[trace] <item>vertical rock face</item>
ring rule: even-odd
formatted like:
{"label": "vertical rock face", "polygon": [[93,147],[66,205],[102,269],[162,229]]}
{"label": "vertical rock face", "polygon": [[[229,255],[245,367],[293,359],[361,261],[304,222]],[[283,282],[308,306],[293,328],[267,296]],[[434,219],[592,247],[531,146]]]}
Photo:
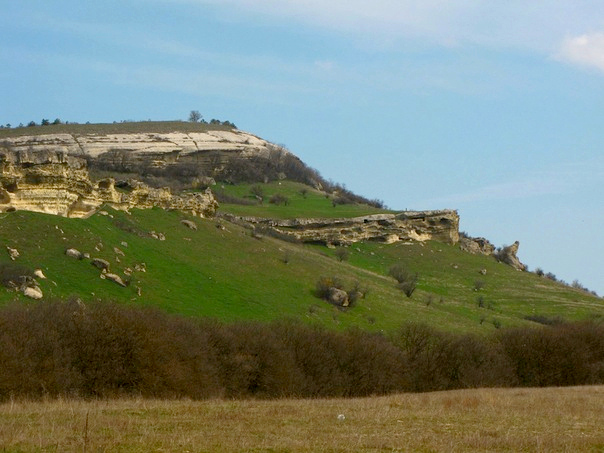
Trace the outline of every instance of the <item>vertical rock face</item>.
{"label": "vertical rock face", "polygon": [[104,179],[94,185],[90,180],[85,159],[72,156],[62,151],[10,151],[5,149],[0,151],[0,212],[23,210],[41,212],[68,217],[85,217],[91,214],[100,206],[106,203],[118,209],[161,207],[168,209],[177,209],[201,216],[213,216],[217,208],[217,204],[211,192],[198,193],[181,196],[173,196],[168,189],[154,189],[136,181],[129,182],[130,190],[124,193],[116,191],[113,178]]}

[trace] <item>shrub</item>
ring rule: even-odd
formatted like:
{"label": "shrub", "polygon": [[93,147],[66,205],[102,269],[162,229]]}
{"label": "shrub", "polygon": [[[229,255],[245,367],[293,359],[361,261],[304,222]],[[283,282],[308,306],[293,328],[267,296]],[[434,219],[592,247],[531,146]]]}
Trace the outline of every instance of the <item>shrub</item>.
{"label": "shrub", "polygon": [[541,324],[546,325],[552,326],[553,325],[557,325],[565,323],[565,321],[562,317],[558,316],[553,317],[549,317],[542,315],[529,315],[524,317],[524,319]]}
{"label": "shrub", "polygon": [[238,197],[227,193],[222,190],[213,191],[214,196],[219,203],[232,204],[243,205],[247,205],[249,206],[258,204],[257,202],[247,199]]}
{"label": "shrub", "polygon": [[481,280],[476,280],[474,283],[474,289],[475,291],[479,291],[484,288],[485,284],[485,282]]}
{"label": "shrub", "polygon": [[289,199],[288,197],[278,193],[273,195],[272,195],[270,199],[269,198],[269,203],[277,205],[282,205],[287,206],[289,203]]}
{"label": "shrub", "polygon": [[343,285],[339,277],[332,276],[332,277],[321,276],[316,283],[315,290],[316,296],[322,299],[327,300],[329,299],[329,292],[332,287],[339,289],[343,289]]}
{"label": "shrub", "polygon": [[250,188],[250,191],[251,195],[258,199],[260,201],[262,201],[264,197],[264,192],[263,188],[259,185],[255,185]]}
{"label": "shrub", "polygon": [[484,295],[483,297],[482,295],[477,297],[477,303],[478,307],[483,308],[484,308],[485,304]]}
{"label": "shrub", "polygon": [[391,266],[389,270],[389,275],[398,281],[397,288],[404,292],[407,297],[411,297],[416,288],[418,278],[418,274],[410,271],[401,264],[396,264]]}
{"label": "shrub", "polygon": [[339,261],[341,262],[343,261],[347,261],[350,255],[349,250],[343,247],[339,247],[335,250],[334,254]]}
{"label": "shrub", "polygon": [[33,277],[33,271],[26,267],[16,263],[12,262],[5,263],[0,263],[0,284],[5,287],[13,287],[17,286],[21,284],[23,279],[25,279]]}

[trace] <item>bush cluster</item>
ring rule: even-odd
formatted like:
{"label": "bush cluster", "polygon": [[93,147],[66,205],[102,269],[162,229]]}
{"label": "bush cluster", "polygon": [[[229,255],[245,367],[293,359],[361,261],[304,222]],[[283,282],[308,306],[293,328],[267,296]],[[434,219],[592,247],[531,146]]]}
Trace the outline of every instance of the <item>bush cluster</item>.
{"label": "bush cluster", "polygon": [[17,286],[21,283],[24,278],[31,277],[34,275],[32,270],[26,267],[16,263],[12,262],[7,262],[3,263],[0,263],[0,285],[7,287],[13,287]]}
{"label": "bush cluster", "polygon": [[159,398],[245,398],[362,396],[404,391],[426,391],[485,386],[551,386],[604,383],[604,325],[592,323],[562,324],[548,327],[500,330],[490,338],[443,333],[421,324],[406,324],[390,337],[357,330],[338,332],[290,321],[283,321],[266,324],[252,322],[232,324],[169,315],[156,309],[135,307],[106,303],[83,304],[77,301],[10,305],[0,309],[0,399],[56,397],[60,396],[99,397],[137,396]]}
{"label": "bush cluster", "polygon": [[397,288],[400,289],[407,297],[411,297],[416,288],[418,279],[418,274],[411,271],[401,264],[399,263],[391,266],[389,270],[389,275],[398,281]]}

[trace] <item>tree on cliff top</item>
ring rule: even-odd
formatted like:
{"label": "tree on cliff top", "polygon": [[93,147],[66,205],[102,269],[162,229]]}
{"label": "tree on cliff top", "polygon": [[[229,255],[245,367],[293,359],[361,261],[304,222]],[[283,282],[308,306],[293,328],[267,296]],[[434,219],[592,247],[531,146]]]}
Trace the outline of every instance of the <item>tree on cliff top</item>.
{"label": "tree on cliff top", "polygon": [[199,111],[195,110],[192,110],[189,115],[189,121],[192,122],[199,122],[202,118],[202,116]]}

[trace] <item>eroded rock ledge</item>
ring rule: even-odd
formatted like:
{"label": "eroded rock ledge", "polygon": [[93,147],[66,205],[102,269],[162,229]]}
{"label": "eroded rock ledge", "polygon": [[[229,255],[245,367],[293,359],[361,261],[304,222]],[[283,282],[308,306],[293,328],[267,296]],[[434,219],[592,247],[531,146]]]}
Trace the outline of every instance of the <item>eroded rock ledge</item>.
{"label": "eroded rock ledge", "polygon": [[93,213],[103,204],[107,204],[116,209],[125,210],[132,208],[147,208],[158,206],[167,209],[176,209],[203,217],[214,215],[218,205],[211,192],[180,195],[173,195],[168,188],[153,189],[138,181],[130,180],[126,191],[116,191],[114,178],[107,178],[92,184],[90,180],[85,159],[69,155],[64,151],[26,151],[1,150],[0,155],[0,212],[23,210],[46,213],[68,217],[85,217]]}
{"label": "eroded rock ledge", "polygon": [[375,240],[387,243],[392,243],[403,240],[413,240],[418,241],[435,240],[455,245],[459,240],[459,217],[457,211],[451,210],[435,210],[433,211],[407,211],[394,214],[380,214],[349,218],[337,218],[269,219],[265,218],[224,215],[227,220],[246,223],[255,227],[267,228],[280,234],[302,242],[321,243],[331,245],[349,245],[356,242],[367,240]]}

